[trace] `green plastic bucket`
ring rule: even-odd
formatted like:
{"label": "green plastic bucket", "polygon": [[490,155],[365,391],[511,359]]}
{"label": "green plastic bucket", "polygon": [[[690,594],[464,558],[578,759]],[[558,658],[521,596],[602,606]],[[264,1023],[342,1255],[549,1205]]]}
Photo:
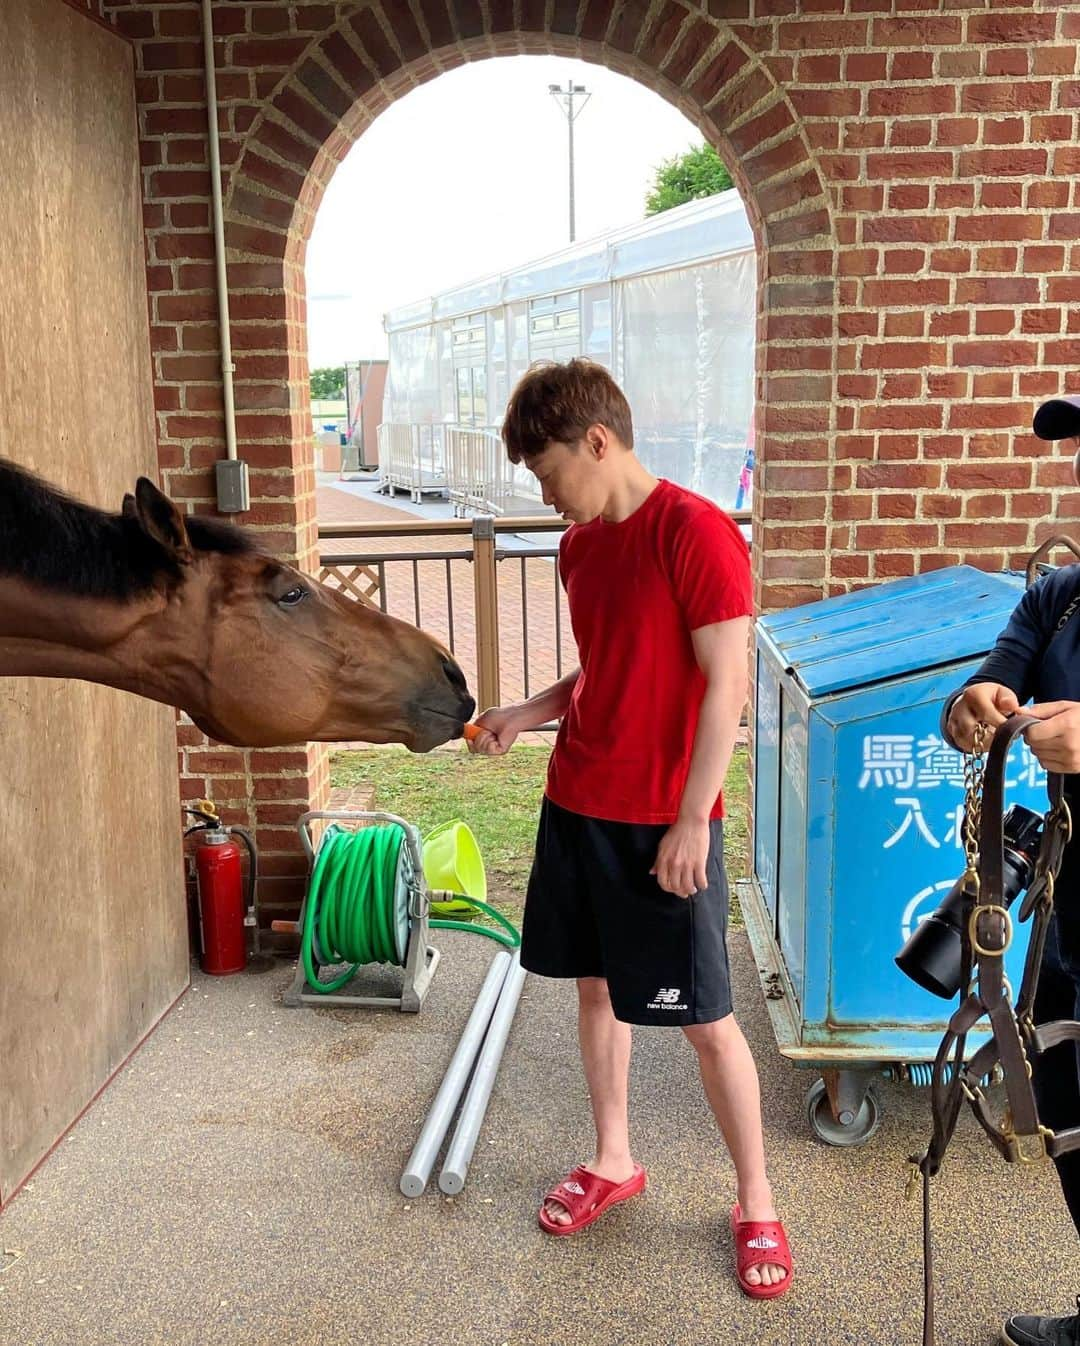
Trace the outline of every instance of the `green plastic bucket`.
{"label": "green plastic bucket", "polygon": [[486,873],[483,860],[475,837],[470,828],[461,820],[451,820],[434,829],[423,842],[422,851],[424,875],[429,887],[434,890],[443,890],[484,901],[487,895]]}

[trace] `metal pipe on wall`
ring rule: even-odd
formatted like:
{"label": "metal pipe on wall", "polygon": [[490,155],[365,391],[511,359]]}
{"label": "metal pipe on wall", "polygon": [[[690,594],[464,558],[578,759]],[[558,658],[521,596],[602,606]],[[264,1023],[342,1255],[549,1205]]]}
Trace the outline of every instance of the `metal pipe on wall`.
{"label": "metal pipe on wall", "polygon": [[226,460],[216,465],[218,508],[223,512],[239,512],[250,507],[246,464],[238,463],[229,304],[229,292],[224,229],[212,6],[212,0],[202,0],[202,20],[212,204],[212,228],[214,244],[219,322],[226,450]]}

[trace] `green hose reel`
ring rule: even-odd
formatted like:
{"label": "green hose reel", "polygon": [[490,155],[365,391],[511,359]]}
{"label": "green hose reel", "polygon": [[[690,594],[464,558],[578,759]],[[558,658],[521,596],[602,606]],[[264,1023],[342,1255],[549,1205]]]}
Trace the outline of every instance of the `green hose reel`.
{"label": "green hose reel", "polygon": [[[352,834],[333,826],[327,830],[317,855],[309,887],[301,935],[301,955],[308,984],[317,992],[327,994],[345,985],[362,965],[381,962],[404,966],[408,933],[408,903],[400,900],[397,881],[403,831],[397,826],[371,827]],[[318,965],[329,966],[344,963],[353,965],[331,981],[320,981]]]}
{"label": "green hose reel", "polygon": [[[300,821],[301,837],[314,862],[300,922],[301,950],[296,979],[284,998],[284,1004],[319,1003],[327,997],[357,1005],[390,1005],[418,1011],[438,959],[438,952],[426,945],[428,928],[461,930],[494,940],[513,950],[520,945],[520,935],[513,924],[486,902],[470,895],[469,904],[494,924],[454,916],[432,919],[430,913],[436,899],[454,899],[458,894],[427,890],[419,834],[409,823],[388,813],[307,813]],[[340,994],[362,966],[386,964],[406,970],[406,982],[401,997],[359,997]],[[309,823],[318,817],[331,820],[316,849],[313,843]],[[324,981],[321,970],[344,965],[343,970]],[[349,832],[339,825],[345,821],[370,824]]]}

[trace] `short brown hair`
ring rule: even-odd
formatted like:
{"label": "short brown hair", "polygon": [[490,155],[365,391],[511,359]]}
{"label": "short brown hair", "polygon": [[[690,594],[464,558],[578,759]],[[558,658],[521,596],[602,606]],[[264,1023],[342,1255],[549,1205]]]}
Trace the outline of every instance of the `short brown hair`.
{"label": "short brown hair", "polygon": [[532,365],[519,381],[510,398],[502,428],[502,436],[511,462],[517,464],[524,458],[538,455],[549,442],[574,443],[581,439],[591,425],[603,424],[628,448],[633,448],[632,416],[626,398],[608,371],[602,366],[588,359],[577,357],[565,363],[545,362]]}

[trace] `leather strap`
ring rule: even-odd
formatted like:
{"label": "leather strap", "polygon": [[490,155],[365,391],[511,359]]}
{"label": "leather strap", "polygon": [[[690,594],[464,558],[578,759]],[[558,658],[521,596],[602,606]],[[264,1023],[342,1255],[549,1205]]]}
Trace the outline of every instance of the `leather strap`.
{"label": "leather strap", "polygon": [[1080,1023],[1073,1021],[1058,1021],[1042,1025],[1034,1029],[1031,1035],[1031,1039],[1035,1052],[1040,1053],[1064,1042],[1080,1040]]}
{"label": "leather strap", "polygon": [[[1004,972],[1004,956],[1011,941],[1012,921],[1004,900],[1004,801],[1006,757],[1015,738],[1039,720],[1017,712],[995,731],[983,775],[977,882],[972,883],[969,919],[962,923],[962,985],[970,989],[951,1017],[934,1063],[931,1088],[932,1135],[923,1155],[913,1159],[923,1176],[924,1292],[923,1346],[934,1346],[934,1286],[930,1179],[939,1171],[966,1096],[976,1117],[995,1147],[1009,1162],[1025,1162],[1044,1155],[1056,1156],[1080,1148],[1080,1127],[1056,1134],[1041,1126],[1028,1057],[1062,1043],[1080,1041],[1080,1023],[1064,1021],[1036,1028],[1031,1019],[1054,898],[1054,885],[1072,829],[1062,775],[1048,774],[1049,811],[1045,819],[1034,877],[1018,914],[1020,920],[1034,918],[1021,987],[1013,1009]],[[1004,1122],[992,1114],[981,1083],[1001,1066],[1008,1106]],[[964,1064],[966,1036],[982,1016],[987,1016],[994,1035]],[[977,970],[977,990],[971,976]]]}

